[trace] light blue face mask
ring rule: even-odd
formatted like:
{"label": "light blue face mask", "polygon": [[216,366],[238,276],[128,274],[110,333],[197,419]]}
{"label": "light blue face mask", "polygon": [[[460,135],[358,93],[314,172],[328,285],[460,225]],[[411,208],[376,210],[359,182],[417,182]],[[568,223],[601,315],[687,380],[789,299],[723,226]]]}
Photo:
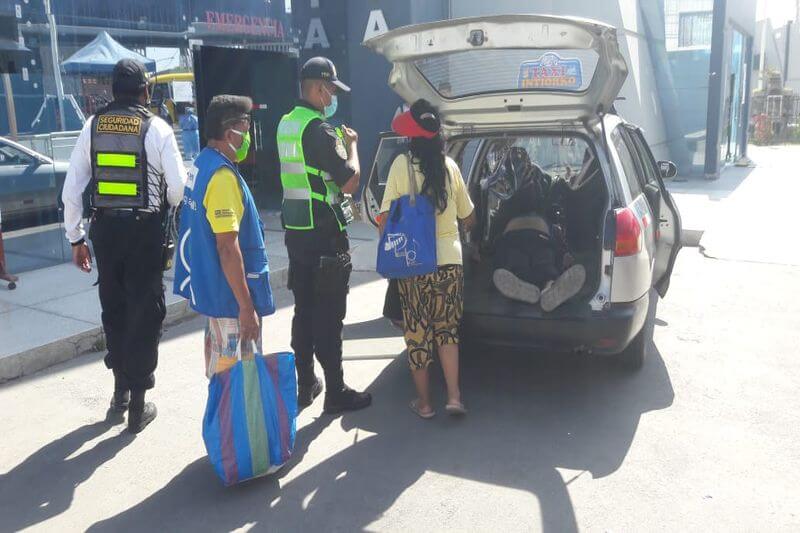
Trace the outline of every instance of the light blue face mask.
{"label": "light blue face mask", "polygon": [[334,116],[338,108],[338,100],[337,95],[333,94],[325,87],[326,92],[331,96],[331,103],[324,108],[323,113],[326,118],[330,118]]}

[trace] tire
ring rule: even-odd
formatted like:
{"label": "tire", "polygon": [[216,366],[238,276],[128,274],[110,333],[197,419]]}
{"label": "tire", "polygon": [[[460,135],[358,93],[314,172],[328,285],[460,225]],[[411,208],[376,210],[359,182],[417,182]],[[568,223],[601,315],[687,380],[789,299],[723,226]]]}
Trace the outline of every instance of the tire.
{"label": "tire", "polygon": [[635,336],[626,349],[617,356],[620,366],[627,371],[634,372],[640,370],[643,366],[646,355],[647,347],[647,337],[646,332],[649,328],[649,324],[645,323],[640,332]]}
{"label": "tire", "polygon": [[643,367],[647,354],[648,347],[652,343],[655,325],[655,321],[659,296],[654,290],[651,290],[649,295],[648,312],[645,322],[640,331],[631,341],[627,348],[616,357],[621,367],[625,370],[631,372],[635,372],[639,370]]}

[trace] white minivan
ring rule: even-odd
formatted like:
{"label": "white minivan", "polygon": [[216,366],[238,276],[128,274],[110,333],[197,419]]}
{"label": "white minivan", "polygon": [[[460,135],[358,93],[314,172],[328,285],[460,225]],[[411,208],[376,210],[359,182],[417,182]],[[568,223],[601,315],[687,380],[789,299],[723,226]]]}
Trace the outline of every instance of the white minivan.
{"label": "white minivan", "polygon": [[[550,178],[550,209],[560,217],[570,251],[587,269],[587,284],[577,297],[548,314],[538,306],[506,299],[491,284],[491,256],[474,262],[465,257],[465,314],[463,326],[464,337],[499,345],[616,355],[630,368],[641,367],[652,335],[657,299],[666,295],[673,266],[680,248],[681,224],[679,213],[662,179],[676,175],[672,162],[655,160],[641,130],[615,114],[614,103],[629,71],[618,45],[616,28],[586,19],[531,15],[502,15],[443,21],[400,28],[368,40],[364,44],[394,64],[388,84],[408,103],[423,97],[440,110],[448,153],[459,165],[476,206],[480,230],[469,239],[483,250],[490,250],[496,215],[509,195],[494,195],[485,185],[491,176],[495,183],[511,150],[524,151]],[[383,134],[363,199],[369,218],[375,223],[391,162],[397,154],[407,150],[405,140],[392,134]],[[512,176],[502,184],[506,189],[515,187]]]}

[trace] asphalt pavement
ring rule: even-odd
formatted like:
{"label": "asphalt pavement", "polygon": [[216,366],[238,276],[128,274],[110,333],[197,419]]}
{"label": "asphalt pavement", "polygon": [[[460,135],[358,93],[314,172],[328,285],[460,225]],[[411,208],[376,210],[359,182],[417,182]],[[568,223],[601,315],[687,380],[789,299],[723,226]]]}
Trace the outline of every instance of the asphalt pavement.
{"label": "asphalt pavement", "polygon": [[[686,186],[683,200],[695,201],[698,221],[706,205],[717,204],[699,248],[685,248],[679,256],[667,297],[659,303],[654,339],[642,371],[630,374],[603,358],[534,353],[464,346],[461,387],[470,414],[458,421],[443,414],[444,392],[440,372],[435,371],[437,418],[421,421],[406,406],[414,394],[399,332],[380,317],[386,283],[366,271],[355,274],[345,329],[346,378],[350,385],[373,392],[373,407],[336,418],[321,414],[321,400],[300,415],[294,458],[278,475],[224,489],[206,459],[200,432],[208,385],[203,373],[203,319],[195,318],[168,328],[162,346],[156,388],[150,396],[159,406],[159,418],[136,438],[103,421],[113,381],[97,352],[0,386],[0,530],[73,531],[434,531],[800,531],[800,357],[800,278],[796,261],[796,233],[783,212],[793,212],[793,195],[768,193],[787,181],[797,149],[787,148],[769,164],[773,149],[753,151],[760,169],[739,172],[712,191]],[[276,293],[280,311],[264,324],[268,352],[288,348],[292,298],[283,288]],[[367,270],[375,255],[365,245],[357,270]],[[759,227],[772,233],[759,242]]]}
{"label": "asphalt pavement", "polygon": [[[346,378],[352,386],[371,390],[376,401],[370,409],[340,417],[322,416],[320,401],[300,415],[294,459],[279,474],[225,490],[205,458],[200,432],[206,393],[202,357],[202,318],[169,328],[163,343],[154,399],[160,408],[159,418],[137,438],[102,422],[112,382],[97,353],[0,386],[2,441],[0,455],[0,530],[58,531],[231,531],[410,531],[796,531],[800,526],[799,378],[800,300],[781,296],[799,293],[795,267],[709,259],[690,248],[681,253],[667,298],[660,303],[655,338],[643,370],[631,375],[602,359],[470,348],[463,358],[463,391],[470,413],[464,420],[449,419],[442,411],[443,388],[437,372],[439,414],[432,422],[419,419],[406,408],[413,391],[398,332],[380,318],[385,282],[363,272],[355,277],[345,332]],[[279,290],[280,311],[264,326],[270,352],[288,347],[291,296]]]}

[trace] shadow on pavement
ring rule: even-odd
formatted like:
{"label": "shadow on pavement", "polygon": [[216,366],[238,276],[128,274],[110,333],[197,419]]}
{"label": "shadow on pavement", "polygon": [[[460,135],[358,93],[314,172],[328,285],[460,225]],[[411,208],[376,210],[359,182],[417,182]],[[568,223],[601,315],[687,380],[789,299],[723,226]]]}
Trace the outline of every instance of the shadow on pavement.
{"label": "shadow on pavement", "polygon": [[99,467],[111,459],[136,438],[125,432],[103,440],[90,449],[75,457],[69,457],[87,443],[99,437],[113,427],[104,421],[83,426],[46,445],[6,474],[0,476],[0,531],[17,531],[35,525],[67,510],[71,505],[76,487],[91,476]]}
{"label": "shadow on pavement", "polygon": [[[630,447],[642,413],[671,406],[674,395],[666,367],[657,349],[652,344],[648,361],[639,374],[626,374],[604,360],[519,355],[503,351],[478,352],[465,356],[462,373],[463,389],[470,413],[464,420],[448,419],[442,412],[432,421],[421,421],[406,408],[413,391],[404,357],[398,357],[369,385],[376,401],[372,408],[338,418],[320,417],[298,431],[295,457],[278,478],[268,478],[224,490],[204,457],[192,463],[160,490],[130,509],[91,527],[93,531],[172,530],[221,531],[251,525],[272,530],[363,530],[386,513],[401,494],[417,482],[426,471],[527,491],[537,496],[541,513],[541,529],[548,531],[577,531],[575,514],[564,479],[557,468],[584,471],[596,478],[609,475],[620,467]],[[301,462],[310,443],[332,424],[340,424],[354,435],[354,444],[288,480],[287,473],[307,466]],[[441,374],[434,376],[438,391],[443,392]],[[495,504],[487,503],[487,509],[496,509]]]}

